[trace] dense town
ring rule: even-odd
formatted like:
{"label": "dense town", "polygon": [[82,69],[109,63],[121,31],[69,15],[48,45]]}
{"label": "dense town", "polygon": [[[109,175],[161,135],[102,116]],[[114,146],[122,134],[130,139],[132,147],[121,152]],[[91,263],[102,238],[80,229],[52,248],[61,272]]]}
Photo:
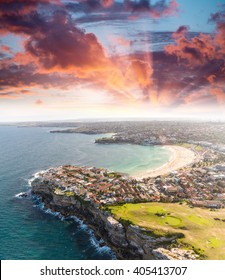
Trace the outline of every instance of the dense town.
{"label": "dense town", "polygon": [[[223,146],[225,142],[225,122],[217,122],[171,121],[162,121],[158,120],[156,121],[120,121],[98,122],[76,123],[61,124],[61,129],[59,129],[50,131],[53,133],[75,133],[98,134],[112,133],[114,135],[107,136],[105,137],[97,136],[96,143],[129,143],[143,145],[160,145],[175,144],[190,143],[195,144],[200,142],[202,146],[214,148],[225,152],[225,148]],[[40,123],[35,125],[41,126],[45,125]],[[55,124],[47,124],[52,126]],[[67,125],[67,129],[62,129],[66,127]]]}
{"label": "dense town", "polygon": [[[128,250],[132,259],[138,255],[141,259],[156,257],[156,259],[215,259],[224,259],[224,244],[224,214],[225,198],[225,123],[218,123],[188,122],[184,123],[168,122],[110,122],[108,123],[86,123],[62,130],[51,131],[57,133],[77,133],[96,134],[96,144],[121,143],[144,145],[162,145],[172,152],[169,161],[161,168],[135,176],[95,167],[65,165],[47,170],[38,174],[37,181],[32,183],[33,193],[41,197],[43,202],[51,209],[64,215],[77,215],[91,226],[99,236],[110,243],[117,252],[123,250],[126,260]],[[164,210],[153,210],[154,215],[148,215],[149,207],[156,205]],[[171,235],[170,229],[178,235]],[[106,135],[97,135],[102,133],[111,133]],[[182,165],[176,165],[180,161]],[[167,208],[166,213],[163,207]],[[186,161],[189,156],[190,161]]]}
{"label": "dense town", "polygon": [[52,181],[55,188],[54,192],[58,195],[75,196],[80,197],[83,201],[90,202],[97,207],[104,205],[108,205],[129,202],[144,202],[151,201],[174,202],[181,202],[186,201],[192,206],[212,208],[223,208],[225,205],[225,154],[212,149],[197,145],[186,144],[186,147],[193,150],[198,156],[198,161],[193,162],[191,165],[169,173],[169,174],[155,177],[144,178],[139,180],[132,178],[125,174],[94,167],[80,167],[67,165],[49,169],[48,171],[38,174],[45,180]]}

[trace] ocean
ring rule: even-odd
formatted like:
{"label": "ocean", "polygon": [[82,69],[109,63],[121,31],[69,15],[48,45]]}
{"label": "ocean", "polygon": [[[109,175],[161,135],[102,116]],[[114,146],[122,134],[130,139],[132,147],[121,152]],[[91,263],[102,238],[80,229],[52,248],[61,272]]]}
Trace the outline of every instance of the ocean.
{"label": "ocean", "polygon": [[20,198],[16,196],[18,193],[26,191],[30,189],[29,181],[34,175],[38,171],[65,164],[102,167],[126,173],[133,175],[151,168],[155,168],[167,162],[171,154],[169,150],[156,146],[153,147],[124,144],[95,144],[93,140],[106,135],[65,134],[49,133],[53,128],[28,127],[0,126],[0,259],[13,260],[39,260],[43,259],[50,260],[63,260],[114,259],[116,258],[114,253],[106,246],[101,246],[99,242],[95,239],[94,233],[81,221],[75,218],[65,219],[59,215],[51,213],[45,210],[40,202],[33,198]]}

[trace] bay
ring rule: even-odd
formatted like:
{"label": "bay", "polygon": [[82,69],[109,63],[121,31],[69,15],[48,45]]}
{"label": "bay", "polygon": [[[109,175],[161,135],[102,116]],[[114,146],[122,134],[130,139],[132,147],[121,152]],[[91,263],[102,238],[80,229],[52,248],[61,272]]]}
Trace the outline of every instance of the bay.
{"label": "bay", "polygon": [[15,196],[19,193],[26,191],[30,188],[28,182],[34,173],[48,168],[65,164],[70,164],[84,166],[92,166],[101,167],[134,175],[138,173],[152,168],[156,168],[167,162],[170,156],[170,151],[158,146],[144,146],[124,144],[114,144],[106,145],[94,143],[95,139],[106,135],[65,134],[49,133],[53,128],[25,127],[19,128],[11,126],[0,126],[0,259],[50,259],[54,260],[61,259],[114,259],[115,255],[107,246],[100,247],[93,234],[81,221],[67,220],[61,220],[57,217],[49,213],[44,212],[32,199],[22,199]]}

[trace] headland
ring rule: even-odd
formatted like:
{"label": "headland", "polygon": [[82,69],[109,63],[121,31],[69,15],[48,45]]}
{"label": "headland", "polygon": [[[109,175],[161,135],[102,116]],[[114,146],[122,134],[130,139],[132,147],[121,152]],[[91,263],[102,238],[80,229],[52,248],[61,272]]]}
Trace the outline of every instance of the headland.
{"label": "headland", "polygon": [[[77,133],[96,134],[114,132],[111,136],[98,139],[94,142],[99,144],[122,143],[145,145],[159,145],[170,149],[172,155],[168,163],[154,170],[132,177],[113,171],[94,167],[64,166],[49,169],[38,176],[32,183],[32,190],[33,194],[40,196],[46,207],[59,212],[65,216],[76,215],[87,223],[95,232],[97,237],[103,239],[115,252],[119,259],[225,259],[225,255],[221,254],[225,249],[224,229],[225,215],[224,209],[225,205],[224,181],[225,177],[225,149],[223,140],[224,134],[220,132],[225,129],[224,124],[205,123],[149,122],[132,123],[113,122],[109,123],[78,124],[74,129],[51,131],[57,133]],[[141,221],[135,218],[142,217]]]}
{"label": "headland", "polygon": [[127,219],[115,219],[108,207],[110,205],[121,205],[131,197],[135,197],[136,202],[151,200],[151,197],[144,186],[139,186],[139,182],[125,177],[118,173],[96,168],[82,168],[74,166],[61,166],[61,167],[50,169],[40,174],[32,183],[32,191],[33,195],[38,195],[44,203],[46,208],[50,209],[54,212],[59,212],[65,217],[76,216],[84,221],[88,226],[94,230],[97,239],[103,239],[112,249],[116,254],[119,259],[171,259],[175,258],[182,259],[182,258],[195,259],[199,257],[191,248],[187,250],[177,248],[166,255],[166,249],[162,252],[164,244],[169,244],[178,238],[182,238],[184,234],[177,232],[165,232],[159,233],[132,224]]}

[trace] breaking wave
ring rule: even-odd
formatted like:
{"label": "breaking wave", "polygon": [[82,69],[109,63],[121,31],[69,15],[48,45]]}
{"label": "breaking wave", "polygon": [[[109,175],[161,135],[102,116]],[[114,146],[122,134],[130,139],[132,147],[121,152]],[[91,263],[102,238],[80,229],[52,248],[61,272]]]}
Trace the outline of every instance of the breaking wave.
{"label": "breaking wave", "polygon": [[33,207],[37,207],[46,213],[54,216],[58,218],[62,221],[69,220],[73,220],[77,225],[77,230],[79,231],[83,231],[87,233],[88,233],[91,246],[95,249],[97,253],[101,255],[106,254],[106,253],[110,255],[112,259],[116,259],[116,255],[112,250],[111,248],[107,246],[103,239],[98,240],[95,236],[94,231],[87,226],[82,220],[77,217],[73,215],[70,216],[66,218],[59,212],[55,212],[50,209],[45,207],[45,205],[38,196],[33,196],[33,199],[35,203]]}

